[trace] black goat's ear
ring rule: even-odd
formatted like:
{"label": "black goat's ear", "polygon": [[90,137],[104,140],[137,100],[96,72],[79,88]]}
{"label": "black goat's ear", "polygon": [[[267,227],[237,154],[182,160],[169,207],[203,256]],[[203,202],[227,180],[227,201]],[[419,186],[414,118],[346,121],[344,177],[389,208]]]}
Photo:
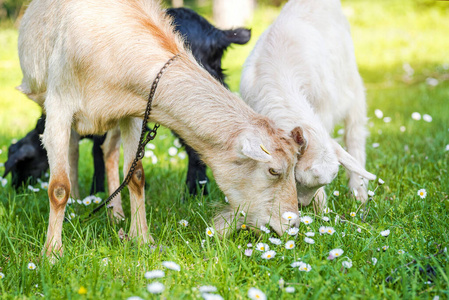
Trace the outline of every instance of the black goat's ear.
{"label": "black goat's ear", "polygon": [[5,163],[5,171],[3,177],[6,177],[7,175],[18,162],[31,158],[35,156],[36,150],[33,146],[27,144],[22,146],[19,149],[11,155]]}
{"label": "black goat's ear", "polygon": [[229,43],[241,44],[241,45],[245,44],[250,40],[251,36],[251,31],[250,29],[240,28],[236,28],[238,29],[230,30],[225,30],[226,38]]}

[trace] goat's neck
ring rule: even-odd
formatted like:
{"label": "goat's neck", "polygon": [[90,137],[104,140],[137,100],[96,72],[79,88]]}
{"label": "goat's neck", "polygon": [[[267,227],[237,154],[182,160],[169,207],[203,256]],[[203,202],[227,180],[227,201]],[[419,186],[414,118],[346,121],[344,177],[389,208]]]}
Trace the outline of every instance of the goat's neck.
{"label": "goat's neck", "polygon": [[203,160],[208,164],[212,162],[219,152],[230,150],[236,137],[245,129],[251,128],[256,115],[241,99],[225,88],[208,73],[197,64],[181,56],[163,75],[156,93],[151,114],[151,119],[162,124],[175,132],[202,156]]}

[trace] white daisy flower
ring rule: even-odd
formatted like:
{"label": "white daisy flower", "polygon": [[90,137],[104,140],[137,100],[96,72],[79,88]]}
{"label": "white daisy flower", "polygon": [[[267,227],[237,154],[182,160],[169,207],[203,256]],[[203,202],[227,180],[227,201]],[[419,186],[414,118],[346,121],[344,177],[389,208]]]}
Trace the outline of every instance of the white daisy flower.
{"label": "white daisy flower", "polygon": [[177,263],[170,261],[166,261],[162,262],[162,265],[168,269],[176,271],[180,271],[181,269],[181,268]]}
{"label": "white daisy flower", "polygon": [[290,293],[294,293],[295,292],[295,288],[291,286],[285,288],[285,292]]}
{"label": "white daisy flower", "polygon": [[5,274],[1,272],[0,273],[0,279],[1,279],[5,278]]}
{"label": "white daisy flower", "polygon": [[388,228],[387,230],[381,231],[380,234],[385,237],[386,237],[390,234],[390,230]]}
{"label": "white daisy flower", "polygon": [[147,284],[147,288],[148,292],[149,292],[153,294],[159,294],[163,292],[165,288],[165,287],[162,283],[158,282],[154,282],[148,285]]}
{"label": "white daisy flower", "polygon": [[301,271],[310,272],[311,268],[312,269],[310,265],[303,262],[300,262],[299,270]]}
{"label": "white daisy flower", "polygon": [[389,247],[390,246],[384,245],[382,248],[383,251],[386,251]]}
{"label": "white daisy flower", "polygon": [[269,241],[273,244],[276,245],[281,245],[281,243],[282,243],[280,239],[271,237],[270,239],[269,237]]}
{"label": "white daisy flower", "polygon": [[0,182],[3,188],[4,187],[5,187],[7,183],[8,182],[6,178],[4,178],[0,177]]}
{"label": "white daisy flower", "polygon": [[421,119],[421,114],[418,112],[413,112],[411,116],[413,120],[416,120],[417,121]]}
{"label": "white daisy flower", "polygon": [[433,118],[429,115],[428,114],[424,114],[423,116],[423,120],[427,122],[432,122]]}
{"label": "white daisy flower", "polygon": [[378,260],[376,259],[378,258],[372,257],[372,261],[373,265],[376,265]]}
{"label": "white daisy flower", "polygon": [[103,266],[107,266],[109,262],[109,260],[106,256],[106,258],[103,258],[102,261]]}
{"label": "white daisy flower", "polygon": [[439,82],[438,79],[429,77],[429,78],[426,79],[426,83],[431,86],[435,86],[438,85]]}
{"label": "white daisy flower", "polygon": [[286,220],[291,221],[298,219],[298,215],[296,213],[292,212],[285,212],[282,214],[282,218]]}
{"label": "white daisy flower", "polygon": [[328,222],[329,222],[330,219],[328,217],[324,216],[323,218],[322,216],[322,220]]}
{"label": "white daisy flower", "polygon": [[170,156],[174,156],[177,155],[178,151],[179,150],[175,147],[171,147],[168,149],[168,153]]}
{"label": "white daisy flower", "polygon": [[248,290],[248,297],[253,300],[266,300],[267,298],[265,294],[260,290],[256,288],[252,287]]}
{"label": "white daisy flower", "polygon": [[319,229],[320,234],[325,234],[326,232],[326,227],[325,226],[321,226]]}
{"label": "white daisy flower", "polygon": [[382,119],[384,120],[383,121],[386,123],[390,123],[392,119],[391,117],[386,117]]}
{"label": "white daisy flower", "polygon": [[291,236],[294,236],[298,234],[299,230],[299,228],[295,227],[291,227],[293,228],[289,228],[287,231],[287,234]]}
{"label": "white daisy flower", "polygon": [[261,258],[269,260],[270,259],[274,258],[276,254],[276,252],[272,250],[271,250],[264,252],[261,256]]}
{"label": "white daisy flower", "polygon": [[362,232],[361,228],[357,228],[357,232],[360,233]]}
{"label": "white daisy flower", "polygon": [[211,227],[207,227],[206,229],[206,233],[209,237],[213,237],[214,235],[214,229]]}
{"label": "white daisy flower", "polygon": [[290,240],[286,242],[285,247],[287,249],[291,249],[295,248],[295,242],[292,240]]}
{"label": "white daisy flower", "polygon": [[427,193],[425,189],[421,189],[417,191],[419,192],[417,193],[420,198],[422,199],[426,198]]}
{"label": "white daisy flower", "polygon": [[147,271],[144,275],[145,278],[148,279],[163,278],[165,276],[165,272],[161,270],[154,270],[152,271]]}
{"label": "white daisy flower", "polygon": [[356,213],[355,212],[351,212],[350,215],[351,217],[355,217],[356,215]]}
{"label": "white daisy flower", "polygon": [[204,293],[213,293],[217,292],[217,288],[214,286],[200,286],[199,288],[199,292]]}
{"label": "white daisy flower", "polygon": [[184,160],[187,156],[186,152],[184,151],[178,153],[178,157],[182,160]]}
{"label": "white daisy flower", "polygon": [[325,227],[325,230],[327,234],[332,235],[335,233],[335,229],[333,227],[327,226],[329,227]]}
{"label": "white daisy flower", "polygon": [[268,234],[270,233],[270,231],[266,226],[262,225],[261,227],[260,225],[260,230]]}
{"label": "white daisy flower", "polygon": [[313,221],[313,219],[309,216],[305,216],[301,218],[301,222],[302,222],[307,225],[311,224]]}
{"label": "white daisy flower", "polygon": [[47,182],[41,182],[41,184],[40,184],[42,189],[48,189],[49,183]]}
{"label": "white daisy flower", "polygon": [[252,243],[248,243],[247,246],[249,248],[251,248],[253,246]]}
{"label": "white daisy flower", "polygon": [[374,113],[375,115],[378,119],[382,119],[383,117],[383,112],[379,109],[375,109]]}
{"label": "white daisy flower", "polygon": [[156,148],[155,144],[152,143],[148,143],[146,146],[146,148],[153,150],[156,149]]}
{"label": "white daisy flower", "polygon": [[175,147],[180,148],[182,147],[182,145],[179,139],[180,138],[176,138],[173,143]]}
{"label": "white daisy flower", "polygon": [[342,266],[345,268],[350,269],[352,266],[353,265],[351,260],[347,260],[349,261],[344,261],[342,262]]}
{"label": "white daisy flower", "polygon": [[331,212],[331,209],[328,207],[327,206],[324,210],[324,214],[325,213],[327,214]]}
{"label": "white daisy flower", "polygon": [[301,264],[301,262],[299,261],[295,262],[293,262],[290,266],[294,268],[299,267]]}
{"label": "white daisy flower", "polygon": [[247,225],[246,224],[242,224],[241,227],[242,230],[246,230],[247,229]]}
{"label": "white daisy flower", "polygon": [[30,262],[27,266],[28,269],[31,270],[35,270],[36,269],[36,265],[34,263]]}
{"label": "white daisy flower", "polygon": [[400,126],[400,130],[401,132],[405,132],[406,131],[406,127],[404,126]]}
{"label": "white daisy flower", "polygon": [[375,194],[373,191],[369,190],[368,191],[368,196],[373,197]]}
{"label": "white daisy flower", "polygon": [[96,205],[97,204],[101,203],[102,199],[99,197],[94,197],[93,201]]}
{"label": "white daisy flower", "polygon": [[128,297],[127,300],[144,300],[140,297],[136,296],[130,296],[132,297]]}
{"label": "white daisy flower", "polygon": [[66,217],[70,220],[71,220],[76,217],[76,214],[72,212]]}
{"label": "white daisy flower", "polygon": [[151,157],[152,163],[153,165],[158,163],[158,159],[157,156],[153,156]]}
{"label": "white daisy flower", "polygon": [[383,185],[385,183],[384,180],[383,181],[380,177],[378,180],[378,184],[381,185]]}
{"label": "white daisy flower", "polygon": [[32,191],[33,192],[37,192],[41,189],[37,188],[32,187],[34,186],[29,185],[28,184],[28,189]]}
{"label": "white daisy flower", "polygon": [[341,235],[343,237],[345,237],[345,232],[342,232]]}
{"label": "white daisy flower", "polygon": [[268,251],[269,249],[269,245],[265,243],[258,243],[256,246],[256,250],[263,252]]}
{"label": "white daisy flower", "polygon": [[86,197],[86,198],[82,200],[82,203],[86,206],[90,205],[92,202],[92,196],[90,196]]}
{"label": "white daisy flower", "polygon": [[447,145],[446,146],[445,151],[449,151],[449,144]]}
{"label": "white daisy flower", "polygon": [[333,195],[338,197],[340,194],[338,190],[337,190],[333,192]]}
{"label": "white daisy flower", "polygon": [[154,152],[150,150],[145,151],[145,154],[144,154],[146,158],[148,158],[154,156]]}
{"label": "white daisy flower", "polygon": [[403,254],[406,252],[403,250],[398,250],[398,254],[402,255]]}
{"label": "white daisy flower", "polygon": [[310,244],[314,244],[315,242],[313,239],[306,237],[304,239],[305,242]]}
{"label": "white daisy flower", "polygon": [[308,237],[312,237],[316,234],[313,232],[307,232],[304,234]]}
{"label": "white daisy flower", "polygon": [[204,300],[222,300],[225,299],[221,296],[217,294],[206,293],[202,293],[202,296]]}
{"label": "white daisy flower", "polygon": [[226,203],[229,203],[229,201],[226,195],[224,199]]}
{"label": "white daisy flower", "polygon": [[187,227],[188,225],[188,221],[183,219],[178,222],[178,223],[184,227]]}
{"label": "white daisy flower", "polygon": [[331,250],[329,254],[330,256],[336,258],[334,257],[339,257],[345,252],[342,249],[338,248],[336,249]]}
{"label": "white daisy flower", "polygon": [[247,257],[248,255],[248,257],[252,255],[253,251],[253,249],[246,249],[244,253]]}
{"label": "white daisy flower", "polygon": [[68,200],[67,204],[72,204],[77,203],[75,202],[77,201],[72,198],[68,198]]}

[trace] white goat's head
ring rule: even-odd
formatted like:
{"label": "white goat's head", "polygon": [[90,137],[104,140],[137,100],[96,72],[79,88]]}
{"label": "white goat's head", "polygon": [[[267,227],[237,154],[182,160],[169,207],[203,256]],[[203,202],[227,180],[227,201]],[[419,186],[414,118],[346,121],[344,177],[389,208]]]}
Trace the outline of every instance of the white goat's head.
{"label": "white goat's head", "polygon": [[292,130],[289,135],[280,129],[276,129],[271,126],[258,126],[256,131],[252,130],[245,130],[236,137],[234,145],[234,156],[230,159],[223,159],[221,166],[215,168],[214,175],[218,184],[227,197],[230,205],[215,218],[214,223],[220,235],[226,235],[234,230],[243,227],[258,228],[262,225],[271,226],[278,234],[282,234],[288,227],[299,224],[289,223],[281,218],[282,214],[286,212],[298,212],[298,204],[294,171],[297,160],[297,153],[304,143],[302,131],[299,127]]}
{"label": "white goat's head", "polygon": [[297,187],[298,201],[302,206],[306,206],[310,204],[319,188],[328,184],[337,176],[339,165],[345,167],[348,171],[353,172],[368,180],[374,180],[376,176],[368,172],[362,167],[358,161],[347,152],[323,130],[312,130],[305,128],[305,147],[303,148],[295,168],[295,175],[297,183]]}

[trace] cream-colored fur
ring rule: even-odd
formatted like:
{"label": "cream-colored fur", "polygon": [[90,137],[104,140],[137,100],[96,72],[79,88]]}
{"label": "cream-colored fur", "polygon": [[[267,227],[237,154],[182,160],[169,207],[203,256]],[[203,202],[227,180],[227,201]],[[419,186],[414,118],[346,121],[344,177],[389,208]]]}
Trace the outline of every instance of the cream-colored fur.
{"label": "cream-colored fur", "polygon": [[[364,89],[357,67],[348,23],[342,12],[340,0],[289,0],[273,24],[263,33],[245,64],[240,87],[243,99],[256,111],[273,119],[279,127],[287,131],[299,126],[304,130],[307,146],[297,164],[295,173],[297,182],[298,200],[303,205],[308,205],[315,196],[321,209],[326,206],[326,196],[323,186],[329,183],[336,177],[340,163],[349,170],[350,188],[357,191],[357,197],[364,202],[367,198],[366,182],[361,177],[374,181],[375,176],[365,171],[366,107]],[[345,140],[348,153],[330,137],[335,125],[344,119],[345,125]]]}
{"label": "cream-colored fur", "polygon": [[[43,141],[48,153],[51,177],[48,191],[50,200],[50,213],[45,252],[49,255],[62,252],[62,223],[65,208],[70,192],[70,168],[68,160],[71,127],[81,134],[100,134],[119,126],[124,146],[124,172],[126,173],[135,154],[148,95],[154,78],[166,61],[176,54],[181,55],[162,76],[154,98],[151,120],[162,124],[175,131],[201,155],[206,164],[210,166],[219,186],[229,199],[230,207],[225,211],[247,210],[247,225],[270,224],[280,234],[288,225],[279,218],[284,211],[297,211],[294,171],[296,155],[302,141],[300,128],[292,128],[290,134],[275,127],[269,119],[255,113],[242,100],[226,89],[198,65],[191,53],[184,49],[182,40],[174,33],[169,20],[164,15],[157,2],[140,0],[34,0],[29,6],[22,20],[19,35],[19,55],[24,77],[20,89],[44,108],[47,116]],[[129,185],[131,204],[131,237],[138,237],[142,242],[153,241],[148,229],[145,212],[144,173],[140,163]],[[229,216],[225,213],[215,219],[220,234],[229,233]],[[117,143],[110,141],[112,149],[117,149]],[[277,175],[271,175],[270,169],[276,170]]]}

